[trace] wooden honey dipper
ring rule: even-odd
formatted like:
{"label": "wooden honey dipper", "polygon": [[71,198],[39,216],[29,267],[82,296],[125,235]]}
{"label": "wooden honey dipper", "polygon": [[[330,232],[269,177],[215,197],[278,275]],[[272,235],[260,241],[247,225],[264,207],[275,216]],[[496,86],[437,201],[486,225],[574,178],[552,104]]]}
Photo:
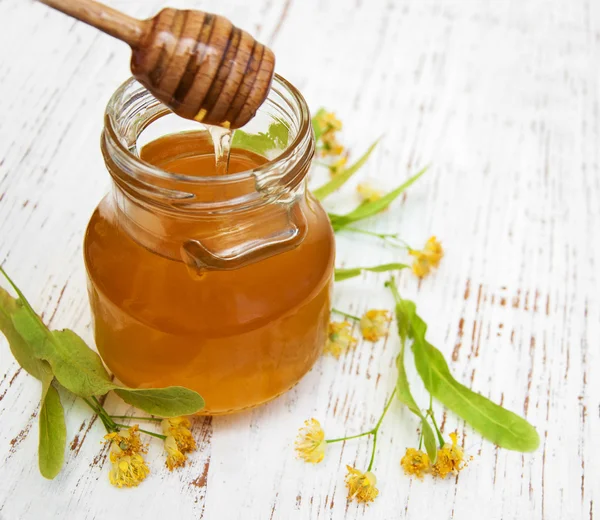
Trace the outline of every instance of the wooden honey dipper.
{"label": "wooden honey dipper", "polygon": [[94,27],[129,44],[132,49],[131,69],[134,77],[158,99],[180,116],[208,124],[239,128],[250,120],[267,97],[274,72],[275,59],[272,51],[258,42],[246,32],[236,27],[225,17],[194,10],[165,9],[149,20],[139,20],[92,0],[39,0],[45,4]]}

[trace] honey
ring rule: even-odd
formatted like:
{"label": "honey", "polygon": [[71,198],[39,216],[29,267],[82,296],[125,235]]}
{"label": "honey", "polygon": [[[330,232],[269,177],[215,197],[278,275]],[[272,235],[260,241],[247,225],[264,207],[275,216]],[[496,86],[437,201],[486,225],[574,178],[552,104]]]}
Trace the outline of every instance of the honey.
{"label": "honey", "polygon": [[[117,181],[114,192],[103,200],[93,214],[87,230],[84,248],[97,347],[107,366],[126,385],[139,388],[181,385],[198,391],[206,401],[205,414],[223,414],[264,403],[291,388],[311,368],[325,344],[329,316],[334,254],[333,233],[326,213],[301,183],[286,202],[271,202],[253,212],[209,212],[200,218],[190,209],[184,216],[170,217],[175,201],[169,206],[153,205],[134,181],[130,190]],[[205,179],[216,174],[215,154],[211,138],[206,130],[166,135],[146,144],[139,153],[139,160],[186,179],[196,176]],[[194,263],[183,247],[179,255],[162,245],[190,236],[216,250],[225,243],[224,251],[236,251],[239,245],[252,238],[271,237],[291,214],[301,216],[304,233],[294,247],[278,250],[276,244],[257,260],[240,263],[238,267],[213,268]],[[233,147],[226,176],[270,165],[266,158],[252,152]],[[218,201],[253,196],[258,183],[247,183],[215,185],[207,197]],[[122,175],[111,162],[112,177]]]}

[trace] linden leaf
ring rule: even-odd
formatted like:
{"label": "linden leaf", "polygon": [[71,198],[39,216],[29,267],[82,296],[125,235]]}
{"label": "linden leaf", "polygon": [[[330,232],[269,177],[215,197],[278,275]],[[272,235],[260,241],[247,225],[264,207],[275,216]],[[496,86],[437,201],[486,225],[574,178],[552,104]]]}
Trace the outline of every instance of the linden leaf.
{"label": "linden leaf", "polygon": [[57,380],[68,390],[81,397],[87,397],[103,395],[116,387],[105,368],[99,355],[87,346],[83,339],[70,329],[59,331],[54,331],[50,333],[54,341],[55,348],[47,358],[53,370]]}
{"label": "linden leaf", "polygon": [[533,426],[516,414],[494,403],[485,397],[469,389],[454,379],[441,352],[425,340],[427,325],[416,313],[416,305],[412,301],[400,299],[397,291],[393,292],[397,302],[404,302],[397,309],[399,323],[404,320],[405,330],[409,338],[413,339],[412,349],[414,354],[416,368],[426,388],[430,394],[452,411],[461,417],[486,438],[501,447],[522,452],[534,451],[539,445],[539,435]]}
{"label": "linden leaf", "polygon": [[368,267],[342,268],[335,268],[335,282],[343,281],[360,275],[363,271],[376,272],[383,272],[395,270],[400,270],[409,267],[408,265],[399,263],[391,263]]}
{"label": "linden leaf", "polygon": [[378,144],[379,140],[377,140],[367,150],[354,164],[349,167],[344,169],[338,173],[328,182],[315,190],[311,190],[313,195],[319,200],[322,200],[342,187],[366,162]]}
{"label": "linden leaf", "polygon": [[24,370],[37,379],[42,380],[46,373],[51,373],[51,369],[47,362],[37,358],[34,349],[29,343],[22,338],[15,328],[12,320],[12,316],[21,310],[22,306],[19,301],[9,295],[9,293],[0,287],[0,331],[6,338],[8,342],[10,350],[18,363]]}
{"label": "linden leaf", "polygon": [[365,201],[352,211],[346,215],[328,214],[334,231],[338,231],[344,227],[355,222],[362,220],[377,214],[384,210],[401,194],[424,174],[428,167],[426,167],[420,171],[395,189],[377,200],[373,201]]}
{"label": "linden leaf", "polygon": [[41,406],[39,417],[39,433],[38,460],[40,473],[47,479],[52,479],[56,477],[60,471],[64,463],[66,443],[66,428],[64,414],[64,410],[61,403],[59,394],[52,384],[53,378],[51,374],[50,376],[43,379],[43,384]]}
{"label": "linden leaf", "polygon": [[204,399],[195,391],[183,387],[173,386],[160,389],[139,389],[115,388],[115,393],[121,397],[125,402],[150,414],[165,417],[170,417],[193,414],[199,412],[205,405]]}
{"label": "linden leaf", "polygon": [[231,147],[248,150],[265,157],[270,151],[277,150],[282,150],[288,145],[289,139],[289,127],[282,121],[277,121],[270,124],[268,131],[265,133],[261,132],[257,134],[251,134],[241,130],[235,130],[232,140]]}

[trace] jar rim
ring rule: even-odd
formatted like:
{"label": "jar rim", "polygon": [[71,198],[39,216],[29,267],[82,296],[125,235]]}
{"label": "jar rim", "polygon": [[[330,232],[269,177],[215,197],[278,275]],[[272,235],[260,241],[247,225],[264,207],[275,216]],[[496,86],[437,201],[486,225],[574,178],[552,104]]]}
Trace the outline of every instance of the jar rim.
{"label": "jar rim", "polygon": [[[275,168],[284,167],[293,157],[306,141],[310,140],[312,136],[312,127],[310,113],[306,100],[296,87],[279,74],[275,74],[267,102],[273,92],[281,95],[299,117],[298,130],[291,143],[276,157],[254,168],[224,176],[190,175],[175,173],[164,170],[145,161],[131,151],[125,144],[115,122],[115,112],[121,105],[124,98],[132,95],[128,91],[131,87],[135,87],[137,96],[151,96],[150,92],[132,77],[121,84],[111,97],[105,110],[105,144],[107,139],[106,132],[110,137],[111,151],[117,153],[121,162],[130,166],[143,175],[153,179],[170,180],[197,185],[217,183],[232,183],[254,179],[258,180],[269,175]],[[158,119],[172,112],[163,104],[156,99],[156,112],[148,122],[150,124]]]}

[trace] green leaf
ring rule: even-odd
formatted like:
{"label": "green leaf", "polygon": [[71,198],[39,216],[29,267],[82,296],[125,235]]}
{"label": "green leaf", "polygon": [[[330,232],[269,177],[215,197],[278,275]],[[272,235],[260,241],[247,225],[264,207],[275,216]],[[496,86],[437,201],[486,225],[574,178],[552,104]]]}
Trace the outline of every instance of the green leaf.
{"label": "green leaf", "polygon": [[318,123],[319,118],[321,118],[326,112],[325,108],[320,108],[313,117],[311,121],[314,133],[315,141],[316,142],[318,142],[322,134],[321,128],[319,124]]}
{"label": "green leaf", "polygon": [[91,349],[87,345],[76,333],[67,329],[60,331],[51,331],[51,335],[55,348],[48,353],[47,358],[59,383],[74,394],[83,397],[87,397],[103,395],[116,387],[105,368],[99,355]]}
{"label": "green leaf", "polygon": [[404,360],[405,354],[405,341],[402,341],[401,351],[396,361],[398,372],[397,384],[396,386],[398,399],[414,414],[421,419],[421,427],[425,448],[432,464],[436,463],[437,455],[437,447],[435,435],[425,416],[418,406],[411,392],[405,368]]}
{"label": "green leaf", "polygon": [[52,374],[48,363],[37,358],[34,349],[29,343],[25,341],[15,328],[11,318],[22,309],[22,304],[16,299],[11,297],[9,293],[0,287],[0,331],[6,337],[11,351],[17,362],[24,370],[37,379],[42,380],[46,373]]}
{"label": "green leaf", "polygon": [[168,417],[193,414],[201,410],[204,406],[204,399],[195,391],[183,387],[173,386],[161,389],[131,389],[121,388],[115,389],[115,393],[121,397],[127,403],[145,411],[150,414],[159,416]]}
{"label": "green leaf", "polygon": [[384,210],[401,194],[424,174],[428,168],[426,167],[395,189],[376,201],[366,201],[362,203],[353,211],[345,215],[329,214],[330,220],[335,232],[350,224],[359,221],[377,214]]}
{"label": "green leaf", "polygon": [[289,139],[289,127],[282,121],[275,121],[269,127],[267,133],[250,134],[242,130],[235,130],[232,141],[231,147],[248,150],[258,154],[264,156],[269,152],[273,150],[282,150],[288,145]]}
{"label": "green leaf", "polygon": [[38,460],[40,472],[46,479],[52,479],[56,477],[60,471],[64,463],[66,443],[66,428],[63,408],[57,391],[52,384],[53,378],[50,374],[50,377],[43,379],[43,386],[41,406],[39,417],[39,433]]}
{"label": "green leaf", "polygon": [[399,263],[390,263],[376,266],[368,267],[342,268],[335,269],[335,281],[337,282],[346,280],[355,277],[359,276],[363,271],[376,272],[383,272],[395,270],[400,270],[408,267],[408,265]]}
{"label": "green leaf", "polygon": [[312,191],[312,194],[319,200],[323,200],[323,199],[339,189],[365,164],[369,157],[376,147],[379,141],[378,139],[367,150],[354,164],[338,173],[328,182],[322,186]]}
{"label": "green leaf", "polygon": [[426,341],[427,324],[417,315],[415,302],[401,299],[403,305],[397,309],[398,322],[404,321],[409,335],[413,340],[412,348],[417,370],[427,390],[446,407],[461,417],[487,439],[504,448],[523,452],[534,451],[539,445],[539,436],[534,427],[524,419],[512,412],[507,410],[461,384],[454,379],[442,354],[439,350]]}

